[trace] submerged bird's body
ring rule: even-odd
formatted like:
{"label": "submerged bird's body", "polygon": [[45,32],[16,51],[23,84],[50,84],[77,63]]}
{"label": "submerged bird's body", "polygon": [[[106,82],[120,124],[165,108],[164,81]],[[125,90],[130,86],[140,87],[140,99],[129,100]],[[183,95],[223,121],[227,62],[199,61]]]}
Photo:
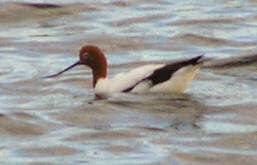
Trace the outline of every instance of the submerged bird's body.
{"label": "submerged bird's body", "polygon": [[118,74],[110,78],[107,75],[107,61],[103,53],[97,46],[84,46],[80,51],[80,60],[76,63],[64,70],[55,75],[47,76],[48,77],[53,77],[58,75],[72,68],[77,65],[85,65],[89,66],[92,70],[93,76],[93,86],[95,89],[95,94],[98,96],[105,96],[113,93],[126,92],[143,93],[150,92],[173,93],[179,93],[184,91],[188,86],[195,76],[200,67],[203,62],[202,57],[204,56],[199,56],[191,59],[177,62],[169,64],[159,64],[145,65],[134,69],[128,72]]}
{"label": "submerged bird's body", "polygon": [[154,77],[158,70],[163,69],[166,65],[157,64],[159,65],[147,65],[140,67],[134,69],[128,72],[118,74],[113,77],[109,78],[108,77],[99,79],[95,86],[95,92],[98,94],[104,94],[122,92],[145,93],[149,92],[172,93],[179,93],[184,91],[195,76],[201,65],[190,65],[183,67],[179,69],[174,72],[172,71],[165,73],[159,73],[159,76],[166,76],[163,74],[167,74],[166,77],[161,80],[158,76]]}

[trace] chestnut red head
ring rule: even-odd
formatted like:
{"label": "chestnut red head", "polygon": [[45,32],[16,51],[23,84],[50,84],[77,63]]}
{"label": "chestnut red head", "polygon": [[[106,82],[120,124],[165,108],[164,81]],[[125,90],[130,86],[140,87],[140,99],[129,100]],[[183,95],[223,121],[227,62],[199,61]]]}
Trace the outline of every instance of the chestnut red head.
{"label": "chestnut red head", "polygon": [[102,51],[96,46],[91,45],[87,45],[87,46],[82,47],[79,54],[79,61],[78,61],[72,65],[56,74],[48,76],[43,77],[46,78],[48,78],[55,77],[69,70],[78,65],[84,65],[88,66],[92,69],[93,73],[93,85],[95,86],[96,83],[99,78],[106,77],[107,71],[107,61]]}
{"label": "chestnut red head", "polygon": [[92,70],[99,68],[97,67],[107,66],[107,62],[105,57],[103,53],[97,46],[88,45],[83,47],[82,47],[79,54],[80,58],[79,62],[82,64],[89,66]]}

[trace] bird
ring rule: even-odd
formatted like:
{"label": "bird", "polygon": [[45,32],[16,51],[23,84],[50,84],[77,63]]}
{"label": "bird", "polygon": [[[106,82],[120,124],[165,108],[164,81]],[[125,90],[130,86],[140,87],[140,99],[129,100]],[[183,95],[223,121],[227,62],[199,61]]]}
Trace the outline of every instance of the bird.
{"label": "bird", "polygon": [[120,73],[112,77],[108,77],[107,72],[108,67],[107,60],[104,54],[99,47],[92,45],[86,45],[81,48],[79,54],[79,60],[70,66],[56,74],[43,77],[46,78],[50,78],[55,77],[71,69],[76,66],[80,65],[84,65],[89,67],[92,71],[93,79],[92,83],[95,91],[95,96],[100,97],[105,97],[113,93],[121,93],[125,92],[140,93],[153,93],[151,92],[160,93],[180,93],[184,92],[194,78],[204,61],[204,55],[200,55],[196,57],[175,62],[164,64],[150,64],[141,66],[124,73]]}

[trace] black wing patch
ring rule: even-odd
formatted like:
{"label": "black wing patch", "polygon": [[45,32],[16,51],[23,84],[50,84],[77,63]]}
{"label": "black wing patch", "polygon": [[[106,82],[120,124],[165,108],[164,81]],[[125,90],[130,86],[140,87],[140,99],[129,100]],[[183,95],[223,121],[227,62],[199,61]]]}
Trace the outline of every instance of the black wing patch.
{"label": "black wing patch", "polygon": [[198,56],[189,60],[179,62],[170,64],[168,64],[160,68],[155,70],[152,74],[147,77],[136,83],[132,86],[122,91],[123,92],[129,92],[134,89],[137,85],[144,81],[150,81],[151,83],[151,87],[155,86],[156,85],[165,81],[169,80],[174,73],[181,68],[188,65],[195,65],[200,63],[202,63],[198,61],[203,57],[203,55],[199,56]]}

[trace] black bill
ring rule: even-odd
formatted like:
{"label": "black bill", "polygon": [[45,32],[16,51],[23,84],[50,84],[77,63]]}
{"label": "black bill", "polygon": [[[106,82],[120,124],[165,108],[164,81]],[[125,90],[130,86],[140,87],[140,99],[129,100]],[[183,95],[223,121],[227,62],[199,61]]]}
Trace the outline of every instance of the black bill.
{"label": "black bill", "polygon": [[55,77],[71,69],[76,66],[81,64],[79,60],[78,62],[77,62],[73,64],[67,68],[63,70],[58,73],[52,75],[46,76],[41,77],[43,78],[50,78]]}

